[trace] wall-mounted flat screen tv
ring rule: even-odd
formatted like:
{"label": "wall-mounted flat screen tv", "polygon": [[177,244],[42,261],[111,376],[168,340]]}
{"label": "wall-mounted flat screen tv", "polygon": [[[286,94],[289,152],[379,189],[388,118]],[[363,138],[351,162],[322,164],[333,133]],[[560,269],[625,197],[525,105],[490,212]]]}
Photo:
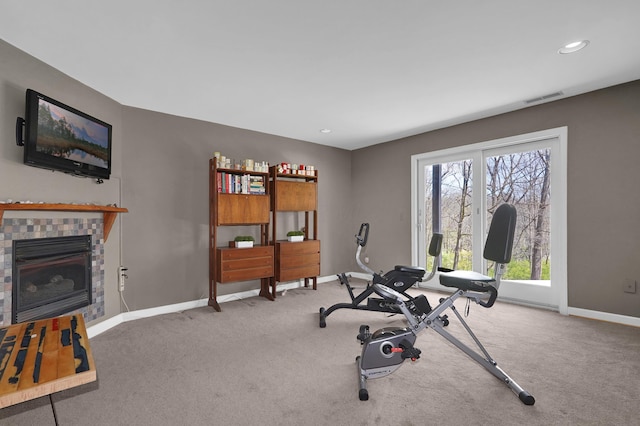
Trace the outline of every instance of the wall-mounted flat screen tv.
{"label": "wall-mounted flat screen tv", "polygon": [[112,126],[98,119],[28,88],[26,94],[26,107],[24,143],[24,163],[32,166],[61,171],[78,176],[102,179],[109,179],[111,169]]}

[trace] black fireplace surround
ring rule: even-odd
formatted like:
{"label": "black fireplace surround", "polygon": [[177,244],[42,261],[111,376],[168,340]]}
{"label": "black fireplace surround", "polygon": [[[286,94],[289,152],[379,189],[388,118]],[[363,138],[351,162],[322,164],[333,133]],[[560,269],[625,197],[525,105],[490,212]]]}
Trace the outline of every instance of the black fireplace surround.
{"label": "black fireplace surround", "polygon": [[92,244],[90,235],[13,240],[13,277],[12,306],[12,324],[57,316],[91,304],[92,284]]}

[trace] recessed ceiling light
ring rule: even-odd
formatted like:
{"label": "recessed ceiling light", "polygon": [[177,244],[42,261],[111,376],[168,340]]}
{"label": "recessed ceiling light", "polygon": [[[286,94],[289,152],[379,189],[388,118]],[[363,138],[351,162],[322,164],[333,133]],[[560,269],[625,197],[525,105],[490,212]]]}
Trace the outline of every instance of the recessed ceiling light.
{"label": "recessed ceiling light", "polygon": [[321,134],[322,133],[326,133],[325,134],[331,133],[331,129],[323,128],[324,129],[320,129]]}
{"label": "recessed ceiling light", "polygon": [[582,41],[578,41],[570,43],[564,46],[558,50],[559,55],[560,54],[568,54],[576,52],[588,46],[589,42],[589,40],[580,40]]}

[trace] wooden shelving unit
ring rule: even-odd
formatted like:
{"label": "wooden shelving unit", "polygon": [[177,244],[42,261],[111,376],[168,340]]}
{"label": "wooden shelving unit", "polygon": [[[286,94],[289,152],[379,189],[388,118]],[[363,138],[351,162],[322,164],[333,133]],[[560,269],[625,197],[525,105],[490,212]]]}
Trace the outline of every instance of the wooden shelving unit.
{"label": "wooden shelving unit", "polygon": [[[279,282],[303,279],[307,288],[311,279],[313,285],[313,290],[317,290],[317,277],[320,273],[320,242],[318,238],[318,192],[317,188],[318,176],[317,169],[313,176],[300,174],[279,174],[276,166],[271,166],[270,171],[270,181],[272,222],[272,242],[275,247],[275,270],[274,281]],[[304,212],[305,223],[304,230],[304,242],[291,242],[284,240],[277,240],[277,212]]]}
{"label": "wooden shelving unit", "polygon": [[128,212],[128,209],[114,206],[88,205],[69,204],[47,203],[8,203],[4,204],[0,204],[0,221],[1,223],[5,211],[59,211],[82,212],[94,212],[103,213],[104,231],[104,240],[106,242],[114,222],[118,214]]}
{"label": "wooden shelving unit", "polygon": [[[268,244],[268,231],[270,206],[269,185],[269,173],[218,168],[215,159],[210,159],[209,170],[209,297],[208,304],[220,313],[221,309],[217,301],[217,284],[260,279],[261,283],[260,295],[271,300],[275,299],[275,285],[272,281],[274,266],[274,247]],[[219,226],[239,226],[255,225],[260,227],[260,244],[250,248],[218,247],[217,230]],[[261,177],[265,190],[264,194],[248,193],[235,193],[232,184],[226,187],[227,178],[238,180],[243,176]]]}

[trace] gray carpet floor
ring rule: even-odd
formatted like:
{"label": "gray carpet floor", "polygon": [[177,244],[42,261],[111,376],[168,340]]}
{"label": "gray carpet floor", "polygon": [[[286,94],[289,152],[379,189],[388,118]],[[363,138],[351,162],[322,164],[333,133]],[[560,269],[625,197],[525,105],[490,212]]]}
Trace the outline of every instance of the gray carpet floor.
{"label": "gray carpet floor", "polygon": [[[368,381],[370,401],[359,401],[355,358],[361,350],[356,337],[360,324],[369,324],[372,329],[402,324],[402,317],[364,311],[338,310],[328,317],[326,329],[318,328],[318,308],[349,300],[347,290],[336,282],[320,284],[317,291],[302,288],[288,291],[273,302],[259,297],[224,303],[220,314],[207,307],[127,322],[90,339],[98,376],[97,382],[52,395],[59,425],[413,425],[459,424],[474,425],[639,425],[638,397],[640,393],[640,328],[561,315],[548,311],[497,302],[490,310],[473,304],[467,322],[499,365],[536,398],[535,406],[525,406],[510,389],[440,336],[428,329],[421,333],[415,345],[422,350],[421,360],[406,363],[390,376]],[[48,396],[0,410],[0,425],[55,425],[54,416]],[[463,327],[454,319],[447,330],[462,337]],[[426,293],[433,306],[442,295]]]}

